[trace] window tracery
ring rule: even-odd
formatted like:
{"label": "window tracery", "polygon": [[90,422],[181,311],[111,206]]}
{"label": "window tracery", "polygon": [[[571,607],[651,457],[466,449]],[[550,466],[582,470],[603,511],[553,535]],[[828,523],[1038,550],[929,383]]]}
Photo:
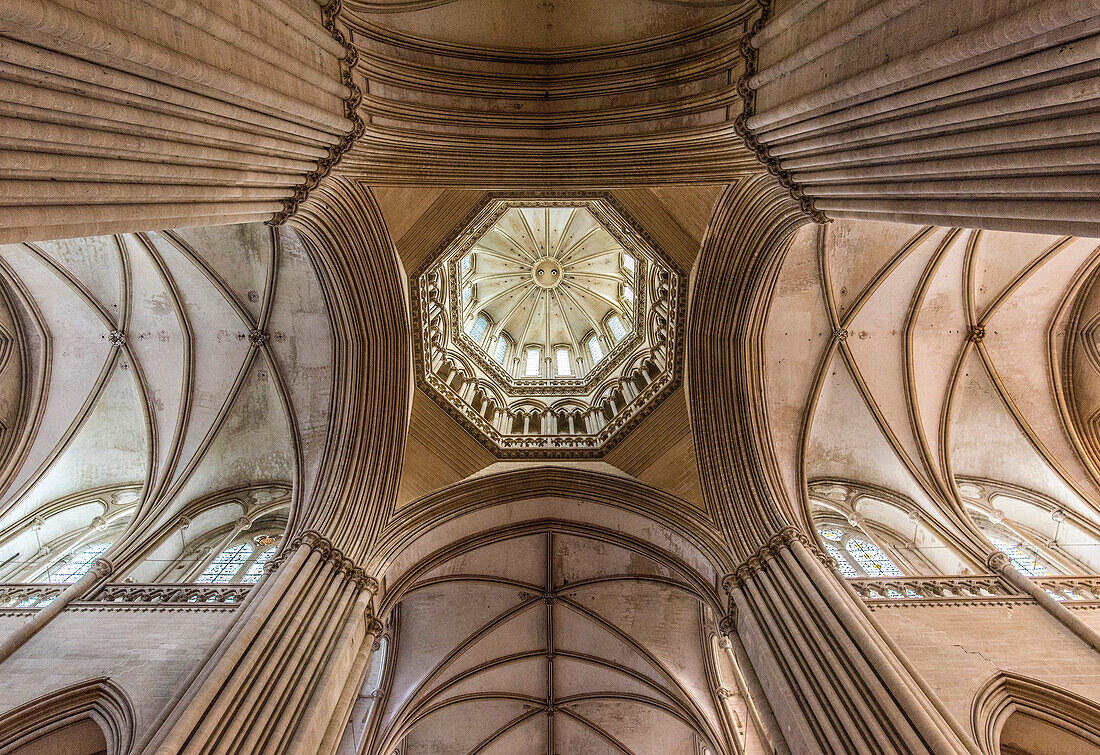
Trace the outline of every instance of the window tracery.
{"label": "window tracery", "polygon": [[273,545],[262,551],[248,568],[241,580],[241,583],[248,584],[255,584],[263,575],[265,566],[275,554],[277,547]]}
{"label": "window tracery", "polygon": [[504,366],[510,343],[508,337],[502,332],[498,337],[494,348],[493,357],[496,362]]}
{"label": "window tracery", "polygon": [[222,550],[205,569],[196,581],[202,583],[224,584],[230,582],[247,562],[253,551],[252,545],[246,543],[239,543]]}
{"label": "window tracery", "polygon": [[470,338],[477,342],[480,342],[488,329],[490,324],[486,315],[482,313],[477,316],[470,326],[469,334]]}
{"label": "window tracery", "polygon": [[524,374],[530,377],[537,377],[540,373],[540,363],[541,349],[536,346],[529,346],[526,350],[526,358]]}
{"label": "window tracery", "polygon": [[108,550],[110,543],[98,543],[84,548],[64,561],[59,561],[48,576],[48,582],[55,583],[72,583],[77,581],[90,570],[95,560]]}
{"label": "window tracery", "polygon": [[603,359],[604,354],[602,346],[596,333],[592,333],[587,339],[586,344],[593,363],[596,363]]}
{"label": "window tracery", "polygon": [[850,579],[869,577],[899,577],[905,575],[878,545],[870,541],[860,532],[855,532],[839,526],[819,527],[818,532],[829,555],[837,561],[839,569],[843,576]]}
{"label": "window tracery", "polygon": [[607,323],[610,331],[616,342],[620,342],[626,337],[628,332],[621,319],[618,314],[613,314],[609,316]]}
{"label": "window tracery", "polygon": [[1019,571],[1028,576],[1050,576],[1058,573],[1049,563],[1034,552],[1034,547],[1024,543],[1020,538],[1016,537],[1006,528],[992,528],[984,526],[982,528],[987,538],[996,548],[1008,556],[1011,564]]}
{"label": "window tracery", "polygon": [[570,354],[568,347],[564,346],[559,346],[555,348],[556,364],[556,374],[563,376],[571,376],[572,372]]}

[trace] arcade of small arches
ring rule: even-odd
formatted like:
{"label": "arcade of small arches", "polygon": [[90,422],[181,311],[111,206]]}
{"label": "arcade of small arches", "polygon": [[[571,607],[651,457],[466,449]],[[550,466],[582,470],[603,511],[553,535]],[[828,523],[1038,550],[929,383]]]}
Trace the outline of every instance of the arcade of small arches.
{"label": "arcade of small arches", "polygon": [[1095,0],[991,0],[969,10],[949,0],[569,0],[107,0],[0,2],[0,173],[0,755],[516,755],[889,755],[1100,755],[1100,259]]}

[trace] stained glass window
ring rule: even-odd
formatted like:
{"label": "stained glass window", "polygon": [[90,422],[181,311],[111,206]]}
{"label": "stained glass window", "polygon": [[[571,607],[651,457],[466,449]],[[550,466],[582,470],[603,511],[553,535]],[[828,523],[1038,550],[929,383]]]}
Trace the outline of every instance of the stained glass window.
{"label": "stained glass window", "polygon": [[249,543],[242,543],[223,550],[204,571],[197,580],[198,583],[213,583],[222,584],[230,582],[252,554],[253,548]]}
{"label": "stained glass window", "polygon": [[273,546],[260,553],[250,566],[241,580],[241,583],[248,584],[254,584],[263,576],[265,564],[273,557],[276,551],[276,546]]}
{"label": "stained glass window", "polygon": [[608,326],[616,342],[622,341],[627,335],[627,331],[618,315],[613,314],[608,320]]}
{"label": "stained glass window", "polygon": [[624,252],[622,256],[622,266],[625,271],[632,274],[635,269],[635,259],[629,254]]}
{"label": "stained glass window", "polygon": [[860,576],[854,569],[849,561],[833,543],[826,541],[824,545],[829,555],[837,562],[839,570],[844,577],[850,579],[854,579]]}
{"label": "stained glass window", "polygon": [[471,271],[472,267],[472,254],[466,254],[461,258],[460,272],[463,276],[467,274]]}
{"label": "stained glass window", "polygon": [[72,583],[78,581],[91,567],[93,562],[109,548],[110,544],[96,544],[85,548],[72,556],[69,560],[49,576],[48,581],[52,583]]}
{"label": "stained glass window", "polygon": [[462,292],[463,304],[468,305],[471,300],[473,296],[473,286],[469,284],[463,287]]}
{"label": "stained glass window", "polygon": [[498,338],[494,348],[493,357],[497,363],[503,365],[507,354],[508,342],[506,338],[503,335]]}
{"label": "stained glass window", "polygon": [[1032,553],[1026,549],[1018,542],[1011,542],[1001,537],[986,532],[987,536],[992,544],[1001,551],[1008,555],[1011,563],[1017,570],[1028,576],[1049,576],[1054,574],[1048,565],[1043,562]]}
{"label": "stained glass window", "polygon": [[557,375],[572,375],[570,360],[570,356],[568,348],[564,347],[558,347],[556,350]]}
{"label": "stained glass window", "polygon": [[634,302],[634,289],[630,286],[623,286],[623,298],[632,306]]}
{"label": "stained glass window", "polygon": [[594,334],[589,337],[587,342],[587,346],[593,362],[594,364],[602,359],[604,355],[602,347],[597,336]]}
{"label": "stained glass window", "polygon": [[858,538],[850,538],[845,545],[846,550],[853,556],[857,564],[869,577],[886,576],[903,576],[902,573],[878,546]]}
{"label": "stained glass window", "polygon": [[843,533],[841,530],[833,528],[818,529],[818,531],[821,536],[829,540],[840,542],[843,537]]}
{"label": "stained glass window", "polygon": [[475,341],[480,342],[488,328],[489,324],[488,318],[483,314],[479,314],[470,329],[469,336]]}
{"label": "stained glass window", "polygon": [[539,376],[540,349],[537,347],[529,347],[526,352],[526,356],[525,375],[530,376]]}

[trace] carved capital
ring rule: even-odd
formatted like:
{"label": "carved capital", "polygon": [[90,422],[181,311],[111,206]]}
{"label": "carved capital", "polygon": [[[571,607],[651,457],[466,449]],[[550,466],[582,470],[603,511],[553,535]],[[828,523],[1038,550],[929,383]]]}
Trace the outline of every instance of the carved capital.
{"label": "carved capital", "polygon": [[762,30],[771,16],[772,10],[771,0],[757,0],[762,11],[756,22],[747,33],[742,36],[739,45],[739,51],[744,62],[743,73],[735,84],[742,101],[742,112],[734,119],[734,127],[736,132],[770,174],[774,175],[782,185],[799,204],[801,209],[817,223],[827,223],[831,221],[824,213],[816,208],[812,198],[806,195],[804,189],[795,183],[790,172],[782,168],[778,160],[772,156],[767,146],[759,141],[755,134],[748,128],[747,121],[755,112],[755,99],[756,91],[748,83],[757,72],[758,62],[758,51],[751,43],[752,37]]}
{"label": "carved capital", "polygon": [[377,617],[371,616],[367,623],[366,629],[366,633],[374,637],[372,644],[372,651],[378,651],[381,646],[380,637],[384,630],[384,625]]}
{"label": "carved capital", "polygon": [[94,560],[89,571],[96,579],[102,579],[107,577],[114,572],[114,565],[107,559],[101,557]]}
{"label": "carved capital", "polygon": [[799,529],[793,526],[787,526],[773,536],[754,554],[745,559],[722,583],[723,589],[730,595],[755,573],[766,565],[768,561],[779,557],[781,551],[796,541],[802,544],[805,548],[828,568],[836,568],[836,562],[822,553],[815,543]]}
{"label": "carved capital", "polygon": [[1008,555],[1000,551],[996,551],[988,556],[986,563],[991,570],[996,573],[1000,572],[1011,563]]}
{"label": "carved capital", "polygon": [[338,139],[337,143],[329,147],[328,154],[318,160],[316,169],[306,174],[303,183],[295,188],[291,197],[282,200],[283,208],[266,223],[273,226],[285,224],[311,192],[342,158],[365,131],[365,122],[358,111],[363,99],[363,93],[353,75],[353,70],[358,63],[359,55],[358,49],[349,41],[338,25],[338,21],[342,8],[341,0],[327,0],[321,7],[323,26],[335,42],[344,48],[344,54],[339,61],[341,83],[349,92],[343,99],[344,115],[353,127]]}

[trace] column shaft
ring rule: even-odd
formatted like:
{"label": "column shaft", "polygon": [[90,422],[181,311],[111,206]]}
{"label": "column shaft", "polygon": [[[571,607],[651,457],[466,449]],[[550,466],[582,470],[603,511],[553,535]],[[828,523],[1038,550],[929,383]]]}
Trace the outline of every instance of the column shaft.
{"label": "column shaft", "polygon": [[[999,15],[993,3],[976,14],[970,6],[940,1],[882,0],[871,3],[826,3],[762,0],[763,18],[742,45],[747,67],[738,87],[747,105],[737,127],[747,143],[817,219],[847,218],[1100,237],[1100,189],[1083,179],[1100,169],[1100,128],[1094,115],[1100,99],[1096,83],[1100,65],[1100,23],[1094,0],[1044,0],[1019,9],[1007,2]],[[944,191],[944,178],[958,182],[958,189]]]}
{"label": "column shaft", "polygon": [[106,0],[74,7],[60,0],[0,0],[0,151],[0,168],[8,164],[0,200],[0,243],[264,220],[283,222],[347,150],[364,126],[356,111],[362,96],[350,73],[357,55],[336,24],[340,0],[325,0],[300,12],[281,0],[246,0],[231,18],[216,4],[173,0]]}

